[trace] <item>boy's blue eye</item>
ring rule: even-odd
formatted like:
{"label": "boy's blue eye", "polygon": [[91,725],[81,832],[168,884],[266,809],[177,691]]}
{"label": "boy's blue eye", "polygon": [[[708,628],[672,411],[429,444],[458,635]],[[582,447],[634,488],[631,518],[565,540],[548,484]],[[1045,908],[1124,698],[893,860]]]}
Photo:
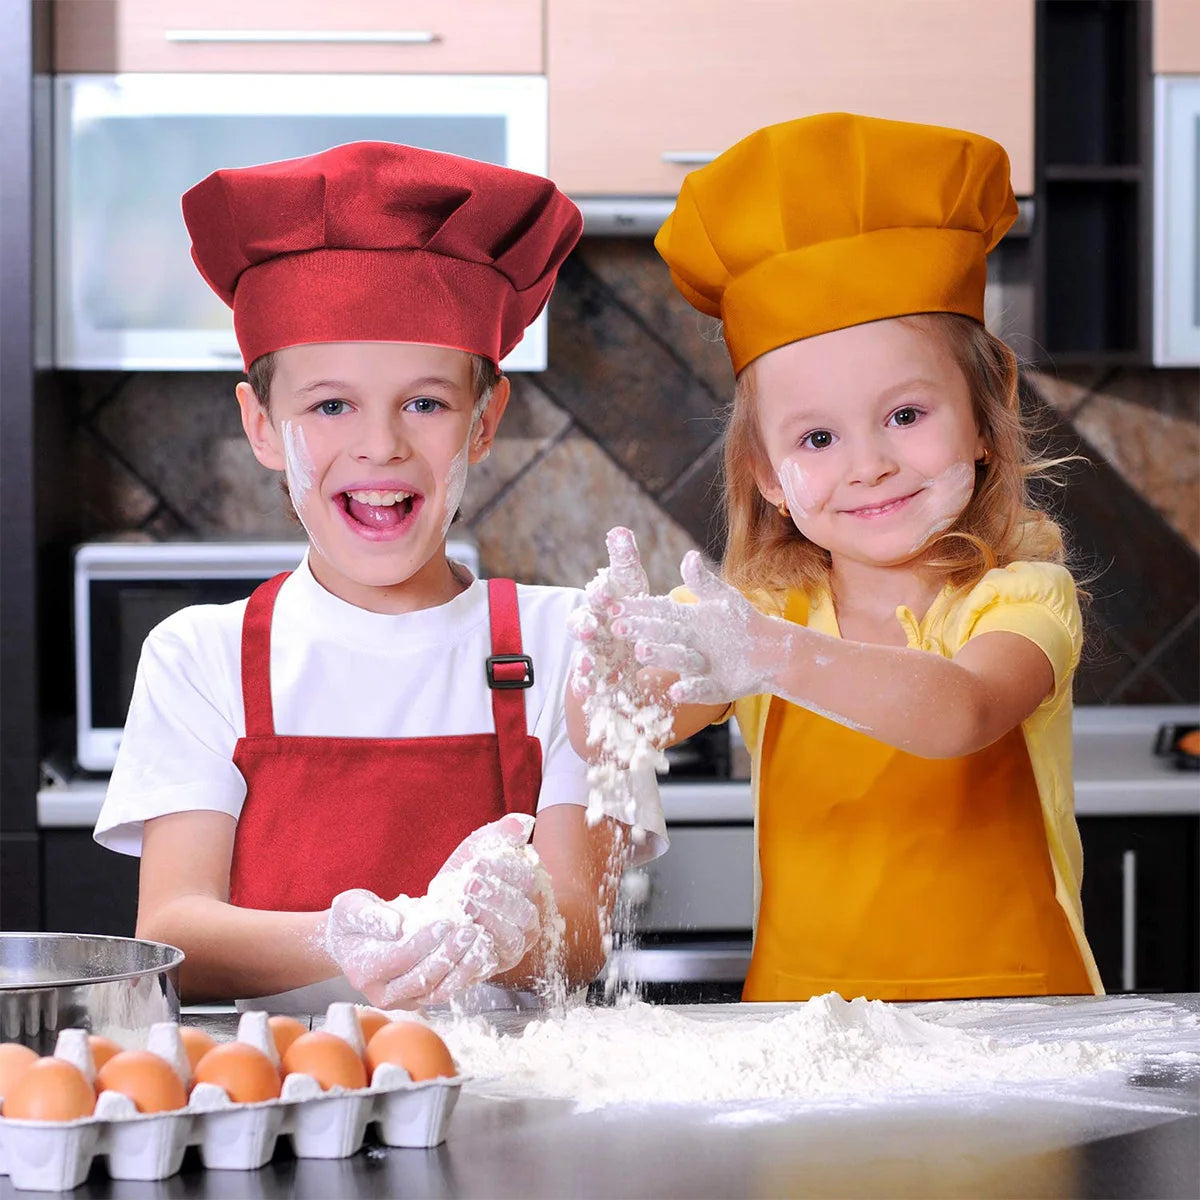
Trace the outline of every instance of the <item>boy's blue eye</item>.
{"label": "boy's blue eye", "polygon": [[331,416],[336,416],[341,414],[345,410],[346,402],[338,399],[331,399],[320,402],[317,406],[317,410],[324,415]]}
{"label": "boy's blue eye", "polygon": [[432,413],[437,411],[444,407],[442,402],[431,397],[418,397],[409,402],[409,406],[415,411],[419,413]]}
{"label": "boy's blue eye", "polygon": [[815,430],[805,435],[801,440],[801,445],[805,445],[818,450],[827,448],[833,444],[834,436],[830,431],[824,430]]}

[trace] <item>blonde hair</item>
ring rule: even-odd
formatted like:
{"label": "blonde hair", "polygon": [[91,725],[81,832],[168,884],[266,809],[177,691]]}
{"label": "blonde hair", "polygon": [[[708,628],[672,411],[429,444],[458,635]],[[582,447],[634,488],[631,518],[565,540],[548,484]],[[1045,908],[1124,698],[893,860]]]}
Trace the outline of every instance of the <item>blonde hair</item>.
{"label": "blonde hair", "polygon": [[[977,465],[974,495],[953,526],[934,540],[926,564],[943,583],[968,588],[989,570],[1018,560],[1064,562],[1066,552],[1061,527],[1031,499],[1030,485],[1035,479],[1058,483],[1053,472],[1074,457],[1047,458],[1036,453],[1020,409],[1018,361],[1012,349],[973,319],[955,314],[934,313],[902,318],[905,322],[941,336],[967,382],[976,421],[991,460]],[[760,495],[756,478],[772,474],[757,420],[755,372],[753,362],[739,375],[729,415],[724,448],[724,502],[728,533],[722,574],[743,592],[817,591],[828,586],[830,553],[808,539]]]}

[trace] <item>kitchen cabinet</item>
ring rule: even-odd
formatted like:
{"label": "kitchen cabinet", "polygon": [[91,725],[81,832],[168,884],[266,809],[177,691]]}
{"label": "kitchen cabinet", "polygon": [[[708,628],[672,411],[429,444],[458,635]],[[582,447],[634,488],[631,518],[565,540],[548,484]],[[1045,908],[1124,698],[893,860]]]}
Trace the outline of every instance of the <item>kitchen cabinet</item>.
{"label": "kitchen cabinet", "polygon": [[1197,916],[1200,905],[1200,817],[1190,816],[1081,817],[1078,822],[1084,849],[1083,901],[1086,932],[1107,991],[1168,992],[1200,990],[1200,921]]}
{"label": "kitchen cabinet", "polygon": [[136,922],[139,859],[108,850],[95,843],[89,828],[47,828],[41,832],[42,857],[41,861],[43,928],[51,931],[96,933],[117,936],[134,936]]}
{"label": "kitchen cabinet", "polygon": [[1153,0],[1153,72],[1158,73],[1200,73],[1200,4],[1195,0]]}
{"label": "kitchen cabinet", "polygon": [[130,72],[511,73],[542,74],[543,68],[542,0],[340,0],[336,5],[324,0],[185,0],[57,0],[55,28],[55,69],[60,72]]}
{"label": "kitchen cabinet", "polygon": [[550,89],[550,176],[571,195],[675,195],[686,172],[760,126],[818,112],[843,110],[970,129],[997,139],[1010,151],[1015,191],[1020,195],[1033,191],[1034,11],[1032,0],[930,0],[899,4],[892,0],[759,0],[744,4],[714,4],[693,0],[665,0],[649,5],[632,0],[547,0],[547,72]]}

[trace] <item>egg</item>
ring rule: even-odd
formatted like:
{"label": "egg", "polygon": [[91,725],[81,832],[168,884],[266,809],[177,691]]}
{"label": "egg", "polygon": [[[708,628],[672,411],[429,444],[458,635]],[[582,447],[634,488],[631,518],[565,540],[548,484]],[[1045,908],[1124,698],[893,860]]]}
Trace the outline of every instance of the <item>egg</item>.
{"label": "egg", "polygon": [[46,1057],[29,1064],[14,1082],[11,1094],[5,1097],[2,1112],[3,1117],[47,1121],[68,1121],[92,1115],[95,1105],[95,1093],[82,1072],[72,1064],[60,1059]]}
{"label": "egg", "polygon": [[308,1032],[307,1026],[295,1018],[283,1015],[269,1017],[267,1023],[273,1037],[277,1051],[281,1059],[292,1044],[296,1039]]}
{"label": "egg", "polygon": [[20,1075],[34,1062],[39,1058],[36,1052],[20,1043],[10,1042],[0,1044],[0,1098],[8,1096]]}
{"label": "egg", "polygon": [[312,1076],[327,1090],[334,1086],[353,1089],[366,1087],[368,1082],[363,1060],[345,1040],[331,1033],[318,1031],[306,1033],[294,1041],[283,1056],[282,1067],[284,1075],[296,1073]]}
{"label": "egg", "polygon": [[365,1057],[368,1070],[372,1075],[381,1063],[390,1063],[403,1067],[415,1082],[440,1077],[454,1077],[457,1069],[446,1045],[437,1033],[426,1025],[411,1021],[392,1021],[375,1033],[366,1047]]}
{"label": "egg", "polygon": [[374,1035],[382,1027],[390,1023],[390,1019],[385,1013],[369,1008],[359,1007],[356,1013],[365,1045]]}
{"label": "egg", "polygon": [[195,1083],[208,1083],[220,1086],[236,1103],[251,1103],[277,1098],[281,1091],[280,1073],[267,1055],[256,1048],[240,1042],[227,1042],[216,1046],[202,1057],[195,1068]]}
{"label": "egg", "polygon": [[123,1050],[122,1046],[113,1040],[100,1035],[89,1035],[88,1042],[92,1054],[94,1065],[97,1071],[112,1057]]}
{"label": "egg", "polygon": [[131,1098],[140,1113],[153,1113],[177,1110],[186,1106],[187,1096],[183,1083],[174,1069],[166,1060],[149,1051],[129,1050],[114,1055],[98,1070],[96,1078],[96,1092],[114,1091]]}
{"label": "egg", "polygon": [[215,1047],[218,1043],[210,1035],[195,1027],[179,1026],[179,1035],[193,1073],[199,1061],[207,1052]]}

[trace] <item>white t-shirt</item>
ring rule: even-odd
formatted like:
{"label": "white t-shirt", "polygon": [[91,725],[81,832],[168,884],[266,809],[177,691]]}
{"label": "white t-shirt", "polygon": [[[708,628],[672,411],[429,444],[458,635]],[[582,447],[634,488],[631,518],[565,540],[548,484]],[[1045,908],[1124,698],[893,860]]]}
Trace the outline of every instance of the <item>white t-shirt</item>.
{"label": "white t-shirt", "polygon": [[[315,580],[306,560],[280,587],[273,614],[270,665],[275,731],[279,736],[411,737],[490,733],[496,728],[483,664],[491,649],[487,584],[478,580],[444,606],[396,615],[368,612],[333,596]],[[198,605],[176,612],[151,631],[143,647],[121,745],[94,834],[99,844],[131,856],[140,854],[143,821],[172,812],[210,809],[239,817],[247,788],[233,760],[235,743],[245,733],[240,654],[245,600],[225,605]],[[528,732],[541,742],[543,774],[538,806],[587,802],[586,766],[569,744],[563,705],[572,647],[565,620],[582,595],[577,589],[518,585],[522,646],[534,661],[535,683],[524,691]],[[654,857],[667,847],[661,812],[638,858]]]}

